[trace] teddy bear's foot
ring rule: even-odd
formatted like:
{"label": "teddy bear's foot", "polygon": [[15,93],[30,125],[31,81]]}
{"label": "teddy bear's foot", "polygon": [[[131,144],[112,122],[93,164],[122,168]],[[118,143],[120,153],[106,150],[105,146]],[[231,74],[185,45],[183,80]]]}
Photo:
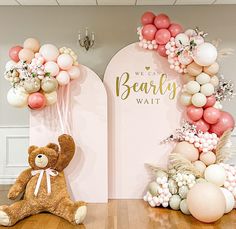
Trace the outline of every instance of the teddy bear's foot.
{"label": "teddy bear's foot", "polygon": [[6,214],[8,213],[3,212],[5,211],[0,210],[0,225],[6,226],[10,226],[10,217]]}
{"label": "teddy bear's foot", "polygon": [[86,216],[87,212],[87,208],[86,206],[83,206],[79,207],[76,211],[75,216],[75,220],[76,224],[81,224],[84,220]]}

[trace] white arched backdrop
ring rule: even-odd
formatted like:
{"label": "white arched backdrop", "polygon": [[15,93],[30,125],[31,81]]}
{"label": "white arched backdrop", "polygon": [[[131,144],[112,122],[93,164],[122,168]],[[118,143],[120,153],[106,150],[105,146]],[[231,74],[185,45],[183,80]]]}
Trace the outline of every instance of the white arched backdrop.
{"label": "white arched backdrop", "polygon": [[[70,164],[66,169],[65,172],[67,183],[71,196],[75,200],[83,200],[87,202],[99,203],[100,202],[107,202],[108,198],[107,154],[107,97],[105,88],[97,74],[87,67],[81,65],[81,75],[80,79],[71,81],[70,86],[71,120],[71,133],[76,142],[77,148],[76,154]],[[57,138],[62,132],[60,125],[56,104],[45,108],[40,111],[31,111],[30,118],[30,144],[39,146],[43,146],[50,142],[54,142],[57,143]]]}
{"label": "white arched backdrop", "polygon": [[[108,93],[109,147],[109,198],[141,198],[148,182],[150,178],[144,163],[152,163],[164,167],[167,165],[168,156],[174,145],[168,144],[158,144],[161,140],[173,133],[175,129],[179,127],[182,114],[181,109],[177,102],[180,89],[180,75],[170,69],[167,59],[158,55],[156,51],[151,51],[145,50],[139,47],[137,42],[122,49],[113,57],[108,65],[105,73],[104,82]],[[176,87],[176,96],[173,95],[175,85]],[[157,92],[159,84],[163,84],[162,85]],[[155,92],[153,90],[155,84],[156,86]]]}

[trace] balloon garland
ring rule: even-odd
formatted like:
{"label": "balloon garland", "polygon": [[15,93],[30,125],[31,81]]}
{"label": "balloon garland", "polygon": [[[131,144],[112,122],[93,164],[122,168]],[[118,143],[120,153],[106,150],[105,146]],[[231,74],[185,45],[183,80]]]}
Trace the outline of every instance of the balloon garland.
{"label": "balloon garland", "polygon": [[177,132],[160,143],[167,143],[173,141],[178,142],[169,157],[168,169],[164,169],[154,165],[149,165],[155,176],[155,180],[148,185],[148,190],[143,199],[152,207],[170,207],[171,209],[178,210],[185,214],[191,214],[197,219],[203,222],[214,222],[233,209],[235,204],[236,196],[236,167],[224,163],[229,158],[232,149],[230,140],[231,132],[235,125],[234,119],[230,113],[223,111],[221,102],[234,96],[233,83],[225,80],[217,75],[219,71],[219,65],[216,61],[219,54],[216,47],[212,43],[204,41],[207,34],[197,28],[184,31],[181,25],[171,22],[168,16],[164,14],[155,15],[151,12],[145,12],[141,19],[142,26],[137,29],[140,47],[149,50],[155,50],[160,55],[167,58],[170,68],[182,75],[184,83],[180,98],[182,105],[186,107],[186,120],[183,121],[183,126],[175,131]]}
{"label": "balloon garland", "polygon": [[55,46],[51,44],[44,44],[41,47],[39,41],[34,38],[29,38],[24,41],[23,47],[19,45],[12,47],[9,51],[9,57],[12,59],[6,63],[5,78],[7,80],[11,83],[12,87],[7,94],[7,99],[9,104],[15,107],[21,108],[27,106],[31,109],[41,109],[47,106],[49,106],[57,102],[57,90],[59,86],[64,86],[69,84],[71,80],[78,78],[80,75],[80,69],[77,60],[77,55],[69,48],[63,47],[59,49]]}

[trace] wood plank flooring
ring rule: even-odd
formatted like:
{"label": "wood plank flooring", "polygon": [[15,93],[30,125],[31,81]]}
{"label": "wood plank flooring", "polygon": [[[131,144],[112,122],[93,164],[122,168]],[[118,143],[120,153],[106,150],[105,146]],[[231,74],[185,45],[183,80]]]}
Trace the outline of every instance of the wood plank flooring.
{"label": "wood plank flooring", "polygon": [[[184,215],[179,211],[174,211],[169,209],[157,208],[154,209],[148,206],[148,204],[141,200],[109,200],[109,204],[88,204],[88,215],[83,225],[75,226],[60,218],[50,214],[44,213],[27,218],[21,221],[10,229],[76,229],[74,228],[83,229],[154,229],[158,228],[163,229],[232,229],[236,228],[236,210],[235,210],[221,218],[220,220],[212,224],[205,224],[198,221],[191,216]],[[0,186],[0,205],[13,203],[7,199],[7,192],[9,187],[5,186]],[[0,227],[0,229],[7,227]]]}

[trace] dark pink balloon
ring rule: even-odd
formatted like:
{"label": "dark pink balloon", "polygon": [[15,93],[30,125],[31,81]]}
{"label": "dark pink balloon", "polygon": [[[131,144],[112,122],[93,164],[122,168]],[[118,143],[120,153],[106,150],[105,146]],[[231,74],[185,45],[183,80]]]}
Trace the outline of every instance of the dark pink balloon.
{"label": "dark pink balloon", "polygon": [[159,29],[167,29],[170,25],[170,20],[168,16],[164,14],[160,14],[156,16],[154,20],[154,25]]}
{"label": "dark pink balloon", "polygon": [[16,46],[12,47],[9,51],[9,56],[13,61],[18,62],[20,60],[18,55],[19,53],[23,48],[24,47],[19,46]]}
{"label": "dark pink balloon", "polygon": [[207,132],[209,130],[210,126],[208,123],[206,123],[203,119],[199,119],[201,120],[197,120],[199,121],[192,123],[196,126],[197,130],[201,130],[203,132]]}
{"label": "dark pink balloon", "polygon": [[189,119],[193,121],[197,121],[201,119],[203,115],[203,108],[199,107],[195,107],[194,105],[190,105],[192,106],[187,107],[187,115]]}
{"label": "dark pink balloon", "polygon": [[169,41],[171,37],[171,36],[170,32],[166,29],[161,29],[157,31],[155,37],[155,41],[156,39],[157,44],[162,45],[164,45],[169,42]]}
{"label": "dark pink balloon", "polygon": [[183,29],[181,25],[174,23],[173,24],[172,23],[168,29],[170,32],[172,37],[174,37],[178,35],[178,34],[183,32]]}
{"label": "dark pink balloon", "polygon": [[46,104],[46,100],[45,96],[41,93],[39,92],[35,92],[37,93],[33,93],[29,95],[28,100],[28,105],[31,109],[35,109],[34,110],[43,108]]}
{"label": "dark pink balloon", "polygon": [[221,115],[218,122],[215,124],[211,126],[210,132],[217,134],[219,138],[225,131],[232,129],[230,130],[233,130],[235,125],[235,121],[233,117],[230,113],[223,111],[222,110]]}
{"label": "dark pink balloon", "polygon": [[166,51],[165,45],[158,45],[157,51],[160,56],[166,57],[167,56]]}
{"label": "dark pink balloon", "polygon": [[155,18],[155,14],[152,14],[154,13],[147,11],[149,12],[146,12],[142,15],[141,20],[142,25],[153,24]]}
{"label": "dark pink balloon", "polygon": [[209,107],[210,108],[206,108],[204,111],[204,112],[203,116],[205,121],[210,124],[214,124],[218,122],[220,118],[221,114],[221,111],[213,107]]}
{"label": "dark pink balloon", "polygon": [[207,99],[207,101],[204,107],[205,108],[211,107],[214,106],[214,105],[216,101],[216,99],[214,95],[210,96],[208,96]]}
{"label": "dark pink balloon", "polygon": [[144,39],[152,41],[150,40],[154,40],[156,32],[157,32],[157,30],[155,26],[151,24],[147,24],[149,25],[145,25],[142,30],[142,35]]}

